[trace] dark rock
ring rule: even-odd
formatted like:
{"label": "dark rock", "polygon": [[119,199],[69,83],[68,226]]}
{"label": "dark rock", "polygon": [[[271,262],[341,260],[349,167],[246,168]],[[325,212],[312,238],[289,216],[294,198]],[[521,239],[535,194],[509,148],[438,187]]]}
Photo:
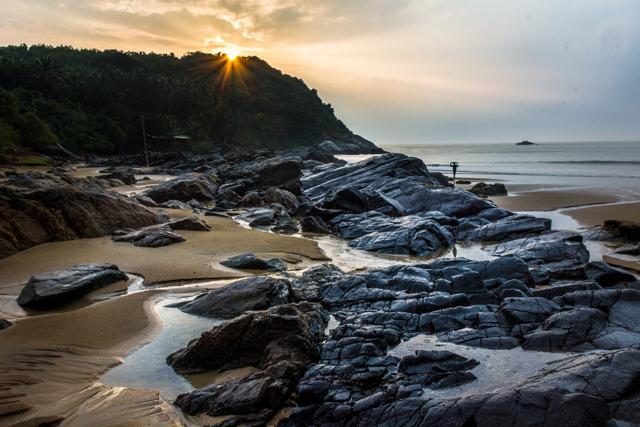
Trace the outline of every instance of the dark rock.
{"label": "dark rock", "polygon": [[136,230],[127,229],[113,231],[112,240],[119,242],[128,242],[140,247],[160,247],[182,242],[186,240],[181,236],[173,232],[170,225],[166,225],[162,226],[151,226]]}
{"label": "dark rock", "polygon": [[596,262],[590,262],[585,267],[585,272],[588,278],[593,280],[603,287],[624,286],[631,284],[636,284],[638,281],[634,275],[620,268],[613,267],[606,263],[601,261]]}
{"label": "dark rock", "polygon": [[538,218],[526,215],[514,215],[503,218],[497,221],[470,228],[458,228],[456,231],[456,237],[460,240],[494,242],[534,235],[550,230],[551,226],[551,220],[543,218]]}
{"label": "dark rock", "polygon": [[33,275],[22,290],[17,300],[18,304],[24,307],[39,309],[48,309],[69,303],[92,291],[122,280],[128,280],[127,275],[121,271],[114,264],[82,264],[63,270]]}
{"label": "dark rock", "polygon": [[318,151],[334,154],[381,154],[385,151],[378,147],[371,142],[357,135],[353,134],[350,137],[332,140],[327,140],[318,145]]}
{"label": "dark rock", "polygon": [[20,175],[16,176],[17,182],[11,179],[0,184],[0,259],[16,252],[44,242],[69,240],[103,236],[121,228],[137,228],[158,223],[164,221],[164,216],[151,211],[133,200],[113,192],[94,187],[89,188],[80,180],[64,179],[46,174],[38,178]]}
{"label": "dark rock", "polygon": [[286,271],[287,268],[283,261],[278,258],[274,258],[265,260],[257,257],[251,253],[247,253],[232,257],[220,263],[228,268],[245,269],[256,270],[279,271]]}
{"label": "dark rock", "polygon": [[101,176],[101,178],[110,179],[117,179],[121,181],[127,185],[135,185],[137,181],[135,177],[135,172],[132,168],[122,167],[117,168],[112,168],[108,170],[100,172],[106,172],[106,174]]}
{"label": "dark rock", "polygon": [[300,220],[300,224],[303,232],[315,233],[320,234],[330,234],[331,232],[330,228],[323,219],[317,216],[305,216]]}
{"label": "dark rock", "polygon": [[585,290],[597,290],[602,289],[600,285],[597,282],[589,280],[584,280],[580,281],[568,281],[552,282],[549,287],[538,288],[533,291],[533,296],[551,299],[558,297],[570,292]]}
{"label": "dark rock", "polygon": [[543,321],[556,312],[560,310],[560,306],[556,303],[544,298],[534,297],[528,298],[506,298],[501,307],[501,312],[508,318],[511,323],[516,324],[538,323]]}
{"label": "dark rock", "polygon": [[369,212],[364,214],[347,214],[336,217],[331,222],[337,231],[338,237],[350,239],[349,246],[363,250],[389,254],[427,256],[451,246],[454,242],[454,237],[446,228],[435,221],[415,215],[393,218],[377,212]]}
{"label": "dark rock", "polygon": [[498,183],[489,184],[482,182],[475,185],[469,189],[470,192],[484,198],[491,196],[500,196],[507,195],[507,190],[504,184]]}
{"label": "dark rock", "polygon": [[211,231],[212,229],[206,222],[201,219],[197,217],[187,217],[185,218],[177,219],[169,222],[167,225],[173,230],[179,230],[202,231]]}
{"label": "dark rock", "polygon": [[13,325],[11,322],[5,319],[0,319],[0,330],[4,330],[4,329],[8,328]]}
{"label": "dark rock", "polygon": [[264,195],[264,202],[267,204],[271,204],[275,203],[284,206],[290,214],[296,213],[300,203],[296,196],[290,192],[276,187],[269,187]]}
{"label": "dark rock", "polygon": [[181,307],[184,312],[204,316],[230,318],[251,310],[264,310],[271,307],[288,303],[289,289],[289,283],[285,280],[257,276],[237,281],[199,296],[195,299]]}
{"label": "dark rock", "polygon": [[204,333],[198,338],[190,342],[188,346],[170,355],[167,359],[167,363],[180,373],[192,373],[213,370],[226,370],[249,366],[264,368],[282,361],[306,364],[318,358],[320,351],[320,343],[329,318],[327,314],[318,304],[300,303],[276,306],[265,311],[250,312],[228,321]]}
{"label": "dark rock", "polygon": [[620,238],[636,242],[640,241],[640,222],[630,221],[608,220],[604,222],[603,229],[611,234],[615,238]]}
{"label": "dark rock", "polygon": [[156,202],[161,203],[173,200],[187,202],[193,199],[203,202],[209,202],[214,200],[218,189],[218,185],[216,179],[204,174],[194,173],[188,173],[168,181],[164,182],[145,191],[143,195],[150,198]]}

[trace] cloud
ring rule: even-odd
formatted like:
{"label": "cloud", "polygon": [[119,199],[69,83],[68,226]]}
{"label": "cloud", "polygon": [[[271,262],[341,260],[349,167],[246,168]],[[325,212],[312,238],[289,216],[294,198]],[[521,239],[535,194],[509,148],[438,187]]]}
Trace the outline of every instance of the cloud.
{"label": "cloud", "polygon": [[525,133],[536,140],[534,132],[562,139],[592,139],[592,135],[609,135],[616,138],[640,137],[640,123],[634,115],[640,110],[640,85],[636,84],[640,69],[640,2],[633,0],[522,0],[517,2],[501,0],[207,0],[87,0],[57,2],[46,0],[0,1],[0,43],[31,43],[70,44],[74,46],[183,53],[196,50],[223,50],[234,47],[242,54],[257,54],[277,67],[302,78],[333,104],[339,116],[357,132],[380,142],[483,139],[488,140],[520,138]]}

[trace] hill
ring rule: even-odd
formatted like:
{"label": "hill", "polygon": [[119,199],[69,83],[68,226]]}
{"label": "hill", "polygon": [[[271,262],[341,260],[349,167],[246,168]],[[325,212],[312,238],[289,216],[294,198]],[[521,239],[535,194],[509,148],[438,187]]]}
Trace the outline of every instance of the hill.
{"label": "hill", "polygon": [[[336,117],[330,104],[323,103],[315,89],[311,89],[300,79],[284,74],[257,57],[239,57],[232,61],[222,54],[191,53],[181,57],[164,54],[90,50],[38,45],[29,47],[23,45],[0,47],[0,153],[25,148],[40,152],[46,152],[60,146],[70,151],[103,154],[142,152],[142,115],[150,150],[187,149],[196,152],[206,152],[215,147],[242,147],[246,146],[284,148],[298,146],[314,146],[328,140],[338,144],[337,150],[374,152],[378,149],[373,144],[354,134]],[[335,152],[336,144],[324,144]]]}

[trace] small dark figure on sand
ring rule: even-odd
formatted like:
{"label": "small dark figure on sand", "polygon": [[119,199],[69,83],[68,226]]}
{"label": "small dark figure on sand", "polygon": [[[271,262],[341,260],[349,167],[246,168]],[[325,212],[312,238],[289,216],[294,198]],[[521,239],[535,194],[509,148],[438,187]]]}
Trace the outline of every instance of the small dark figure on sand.
{"label": "small dark figure on sand", "polygon": [[455,184],[455,180],[458,167],[458,162],[451,162],[450,165],[451,168],[452,166],[453,174],[453,180]]}

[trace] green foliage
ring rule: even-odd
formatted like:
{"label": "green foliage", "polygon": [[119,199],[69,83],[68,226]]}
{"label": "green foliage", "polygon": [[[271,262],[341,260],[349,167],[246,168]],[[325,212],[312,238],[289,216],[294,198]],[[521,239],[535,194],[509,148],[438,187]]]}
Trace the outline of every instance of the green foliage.
{"label": "green foliage", "polygon": [[7,141],[40,150],[57,141],[72,151],[87,151],[96,153],[137,152],[142,150],[142,133],[140,116],[144,115],[147,134],[164,138],[180,134],[191,136],[193,151],[206,150],[215,145],[253,145],[280,147],[315,144],[326,138],[347,136],[351,133],[335,116],[331,106],[322,102],[316,91],[308,88],[302,80],[284,74],[255,57],[241,57],[229,63],[224,56],[195,52],[180,58],[170,55],[114,51],[78,50],[69,47],[23,46],[0,47],[0,104],[6,100],[8,107],[0,105],[1,135],[7,134]]}
{"label": "green foliage", "polygon": [[49,165],[50,161],[46,158],[41,156],[22,156],[24,157],[19,157],[13,160],[12,164],[18,165],[33,166],[44,166]]}

